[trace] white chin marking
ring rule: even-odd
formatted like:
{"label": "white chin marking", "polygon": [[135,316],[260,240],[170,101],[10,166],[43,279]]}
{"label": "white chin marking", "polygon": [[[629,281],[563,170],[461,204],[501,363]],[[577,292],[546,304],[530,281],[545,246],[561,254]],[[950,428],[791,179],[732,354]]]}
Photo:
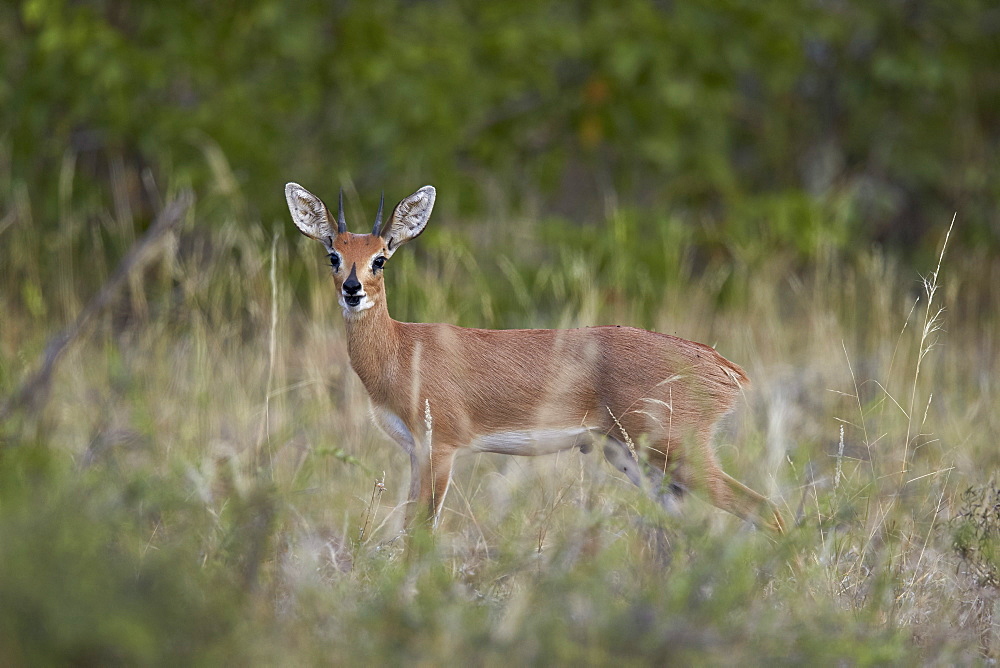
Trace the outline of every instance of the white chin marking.
{"label": "white chin marking", "polygon": [[361,300],[356,306],[349,306],[345,300],[345,296],[341,293],[338,299],[339,303],[342,307],[344,316],[349,317],[355,316],[373,307],[375,303],[367,294],[361,295]]}

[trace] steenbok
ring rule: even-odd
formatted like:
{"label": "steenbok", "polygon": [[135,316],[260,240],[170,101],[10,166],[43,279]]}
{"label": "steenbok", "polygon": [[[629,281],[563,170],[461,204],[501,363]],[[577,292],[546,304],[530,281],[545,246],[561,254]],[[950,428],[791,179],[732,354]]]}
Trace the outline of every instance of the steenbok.
{"label": "steenbok", "polygon": [[427,185],[401,201],[383,225],[381,201],[371,234],[349,234],[344,218],[342,194],[335,228],[324,202],[297,184],[289,182],[284,189],[293,221],[303,234],[322,243],[330,259],[337,297],[343,310],[350,363],[369,393],[374,420],[410,456],[411,468],[407,526],[416,518],[436,524],[451,479],[454,456],[461,450],[519,455],[541,455],[577,448],[586,453],[598,444],[608,462],[668,507],[688,490],[736,516],[780,533],[784,526],[775,504],[721,471],[710,442],[718,420],[730,411],[741,387],[750,382],[742,369],[705,345],[637,328],[609,326],[562,330],[494,330],[462,328],[448,324],[403,323],[390,318],[383,279],[386,264],[399,247],[424,232],[435,201],[436,189]]}

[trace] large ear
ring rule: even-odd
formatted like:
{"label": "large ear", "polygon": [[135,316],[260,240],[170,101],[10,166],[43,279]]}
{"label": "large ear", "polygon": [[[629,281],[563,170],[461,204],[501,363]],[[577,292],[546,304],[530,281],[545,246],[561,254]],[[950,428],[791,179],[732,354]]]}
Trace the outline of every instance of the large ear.
{"label": "large ear", "polygon": [[387,257],[391,256],[400,245],[418,236],[422,233],[428,221],[435,201],[436,191],[433,186],[428,185],[421,188],[411,195],[403,199],[395,208],[391,216],[382,227],[379,235],[387,242]]}
{"label": "large ear", "polygon": [[334,235],[329,222],[329,213],[324,203],[317,197],[296,183],[288,183],[285,187],[286,200],[294,223],[301,233],[327,245]]}

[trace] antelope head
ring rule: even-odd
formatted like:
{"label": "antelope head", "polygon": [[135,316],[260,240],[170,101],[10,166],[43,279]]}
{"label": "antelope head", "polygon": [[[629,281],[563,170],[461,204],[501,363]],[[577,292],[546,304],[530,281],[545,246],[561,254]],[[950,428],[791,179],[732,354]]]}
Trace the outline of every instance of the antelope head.
{"label": "antelope head", "polygon": [[339,301],[347,318],[357,317],[381,302],[384,306],[383,271],[386,263],[400,245],[419,236],[426,226],[434,204],[436,192],[432,186],[424,186],[397,204],[388,220],[382,221],[384,196],[380,201],[374,225],[370,234],[355,234],[348,232],[343,209],[343,191],[340,192],[336,228],[332,227],[329,211],[323,201],[296,183],[287,183],[285,189],[286,199],[293,221],[300,232],[324,245],[330,261]]}

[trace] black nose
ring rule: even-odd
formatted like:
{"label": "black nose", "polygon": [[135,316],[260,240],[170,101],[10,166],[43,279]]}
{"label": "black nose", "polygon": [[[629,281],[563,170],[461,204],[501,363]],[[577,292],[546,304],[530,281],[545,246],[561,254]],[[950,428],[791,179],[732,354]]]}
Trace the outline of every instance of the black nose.
{"label": "black nose", "polygon": [[343,285],[343,290],[346,295],[354,295],[361,290],[361,284],[357,279],[356,264],[354,264],[350,273]]}

